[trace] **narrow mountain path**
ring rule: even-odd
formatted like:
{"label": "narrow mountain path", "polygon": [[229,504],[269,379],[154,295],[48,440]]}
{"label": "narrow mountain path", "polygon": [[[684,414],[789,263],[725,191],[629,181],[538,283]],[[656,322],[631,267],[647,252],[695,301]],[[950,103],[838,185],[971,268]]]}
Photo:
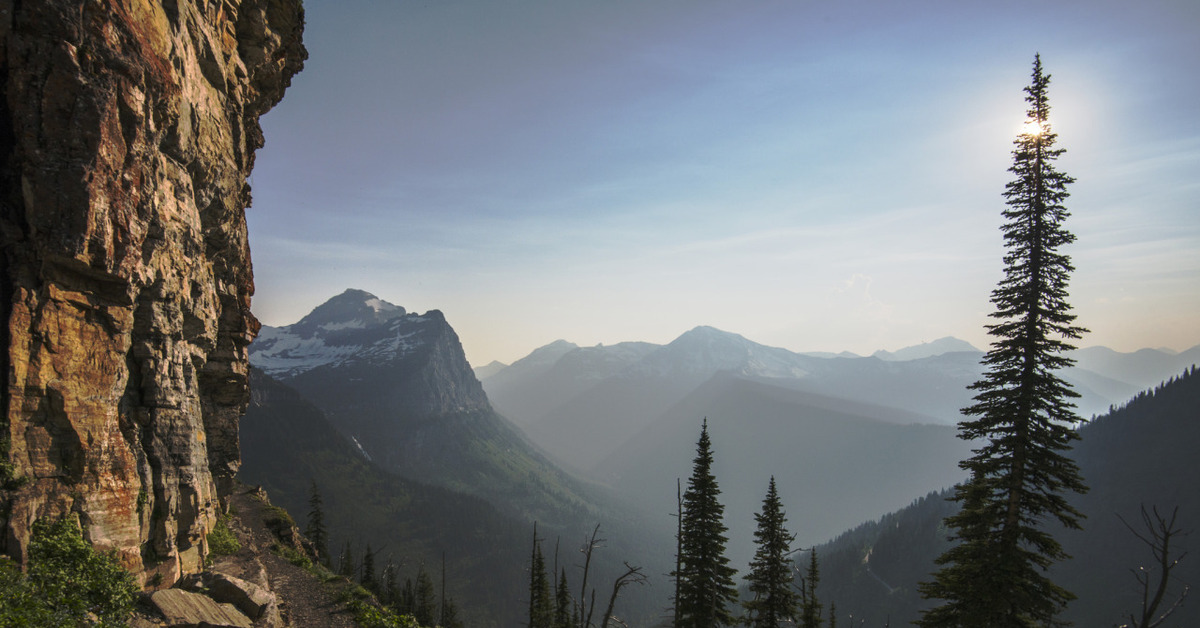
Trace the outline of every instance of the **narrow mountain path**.
{"label": "narrow mountain path", "polygon": [[309,628],[355,628],[356,624],[344,604],[336,600],[336,586],[321,582],[318,578],[302,568],[294,565],[270,549],[278,540],[266,522],[272,514],[270,506],[258,497],[255,489],[241,488],[231,498],[231,512],[233,516],[230,526],[244,548],[234,556],[224,558],[218,563],[224,571],[238,570],[246,580],[257,581],[264,577],[280,602],[281,615],[291,626]]}

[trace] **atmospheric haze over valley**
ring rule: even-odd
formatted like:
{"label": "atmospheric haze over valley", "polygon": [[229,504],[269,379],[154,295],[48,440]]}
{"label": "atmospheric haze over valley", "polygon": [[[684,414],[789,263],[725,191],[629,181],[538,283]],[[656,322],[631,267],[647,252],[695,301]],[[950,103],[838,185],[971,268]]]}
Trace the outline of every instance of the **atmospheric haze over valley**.
{"label": "atmospheric haze over valley", "polygon": [[[469,366],[452,324],[439,310],[418,313],[353,288],[333,297],[293,324],[263,329],[251,348],[250,363],[309,402],[349,444],[348,454],[413,480],[479,500],[478,508],[495,508],[515,532],[511,561],[520,553],[520,521],[538,520],[545,536],[571,542],[592,523],[602,524],[614,554],[631,554],[663,584],[671,556],[676,481],[687,480],[701,423],[707,421],[725,507],[731,564],[743,571],[753,551],[754,522],[768,478],[775,477],[798,547],[828,546],[838,567],[852,539],[826,546],[838,536],[965,479],[957,464],[978,444],[957,439],[955,425],[972,396],[967,387],[982,376],[981,350],[953,337],[875,355],[802,354],[753,342],[735,333],[702,325],[663,345],[634,341],[583,348],[563,339],[535,349],[510,365]],[[1100,346],[1071,351],[1077,364],[1061,373],[1080,392],[1079,407],[1084,417],[1100,415],[1200,363],[1200,346],[1178,353],[1147,349],[1125,354]],[[288,481],[271,467],[270,443],[243,428],[247,476],[279,493],[286,503],[302,503],[304,486],[285,487]],[[456,569],[482,569],[470,556],[476,543],[468,536],[451,542]],[[640,614],[664,603],[662,589],[635,589],[628,602]],[[246,422],[255,425],[273,411],[270,403],[253,406]],[[934,496],[916,504],[925,509],[943,498]],[[848,587],[847,580],[835,578],[829,587]],[[454,594],[469,597],[471,589],[456,589]],[[494,591],[486,598],[503,608]],[[611,573],[612,565],[605,561],[599,572]],[[881,562],[884,573],[896,566]]]}

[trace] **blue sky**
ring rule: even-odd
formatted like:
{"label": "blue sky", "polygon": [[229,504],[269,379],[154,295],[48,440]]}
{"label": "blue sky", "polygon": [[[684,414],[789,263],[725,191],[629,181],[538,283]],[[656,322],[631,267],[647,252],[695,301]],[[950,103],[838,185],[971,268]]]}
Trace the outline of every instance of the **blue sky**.
{"label": "blue sky", "polygon": [[1023,93],[1036,51],[1051,74],[1052,121],[1066,150],[1059,168],[1075,177],[1068,226],[1077,236],[1071,303],[1091,334],[1082,341],[1127,351],[1148,346],[1183,350],[1200,342],[1200,4],[1190,1],[1076,2],[589,0],[392,1],[306,1],[309,60],[280,105],[262,120],[268,143],[258,156],[248,217],[257,284],[254,311],[266,325],[289,324],[346,287],[362,288],[411,310],[441,309],[457,330],[472,363],[510,362],[559,337],[584,345],[634,340],[664,342],[697,325],[711,325],[796,351],[892,350],[951,334],[985,347],[989,293],[1002,274],[1000,224],[1010,151],[1024,115]]}

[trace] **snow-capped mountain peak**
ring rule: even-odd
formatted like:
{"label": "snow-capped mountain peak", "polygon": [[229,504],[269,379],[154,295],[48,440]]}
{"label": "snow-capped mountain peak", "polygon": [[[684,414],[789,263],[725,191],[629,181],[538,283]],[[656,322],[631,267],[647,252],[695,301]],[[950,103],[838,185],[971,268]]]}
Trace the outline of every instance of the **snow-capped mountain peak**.
{"label": "snow-capped mountain peak", "polygon": [[435,310],[422,315],[415,314],[364,291],[351,289],[328,300],[296,323],[281,327],[264,326],[250,348],[250,362],[274,377],[290,378],[318,367],[356,362],[382,363],[401,359],[426,343],[426,336],[445,323],[441,313]]}

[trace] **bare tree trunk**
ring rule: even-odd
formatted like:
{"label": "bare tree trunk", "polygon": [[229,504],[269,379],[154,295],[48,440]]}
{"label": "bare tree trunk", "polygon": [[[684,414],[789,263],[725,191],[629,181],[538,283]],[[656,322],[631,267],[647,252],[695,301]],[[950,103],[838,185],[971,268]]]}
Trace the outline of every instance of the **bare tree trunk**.
{"label": "bare tree trunk", "polygon": [[586,628],[590,625],[592,613],[594,609],[594,603],[595,595],[593,590],[592,597],[592,603],[585,618],[583,611],[583,607],[584,603],[587,599],[587,586],[590,567],[590,563],[594,549],[600,544],[604,542],[604,539],[598,539],[597,537],[600,526],[599,522],[595,527],[589,538],[585,540],[584,544],[580,551],[583,553],[585,558],[581,588],[580,605],[580,613],[579,622],[580,628]]}
{"label": "bare tree trunk", "polygon": [[648,578],[641,572],[641,567],[634,567],[625,562],[627,571],[614,581],[610,598],[602,620],[601,628],[606,628],[610,619],[615,619],[613,614],[616,600],[619,594],[620,590],[630,583],[644,584]]}
{"label": "bare tree trunk", "polygon": [[[1173,559],[1170,550],[1170,542],[1173,537],[1186,533],[1175,527],[1178,510],[1178,505],[1174,508],[1169,520],[1159,514],[1157,507],[1152,507],[1152,517],[1143,504],[1141,508],[1141,515],[1146,534],[1139,533],[1135,528],[1118,515],[1122,522],[1135,536],[1149,547],[1159,569],[1159,579],[1156,587],[1151,585],[1151,573],[1144,567],[1130,570],[1142,587],[1142,605],[1140,621],[1134,614],[1130,614],[1129,622],[1120,628],[1155,628],[1162,625],[1170,615],[1182,605],[1190,590],[1190,585],[1185,584],[1182,591],[1172,605],[1160,615],[1158,610],[1166,594],[1171,572],[1188,553],[1184,552]],[[1154,589],[1153,598],[1149,593]]]}

